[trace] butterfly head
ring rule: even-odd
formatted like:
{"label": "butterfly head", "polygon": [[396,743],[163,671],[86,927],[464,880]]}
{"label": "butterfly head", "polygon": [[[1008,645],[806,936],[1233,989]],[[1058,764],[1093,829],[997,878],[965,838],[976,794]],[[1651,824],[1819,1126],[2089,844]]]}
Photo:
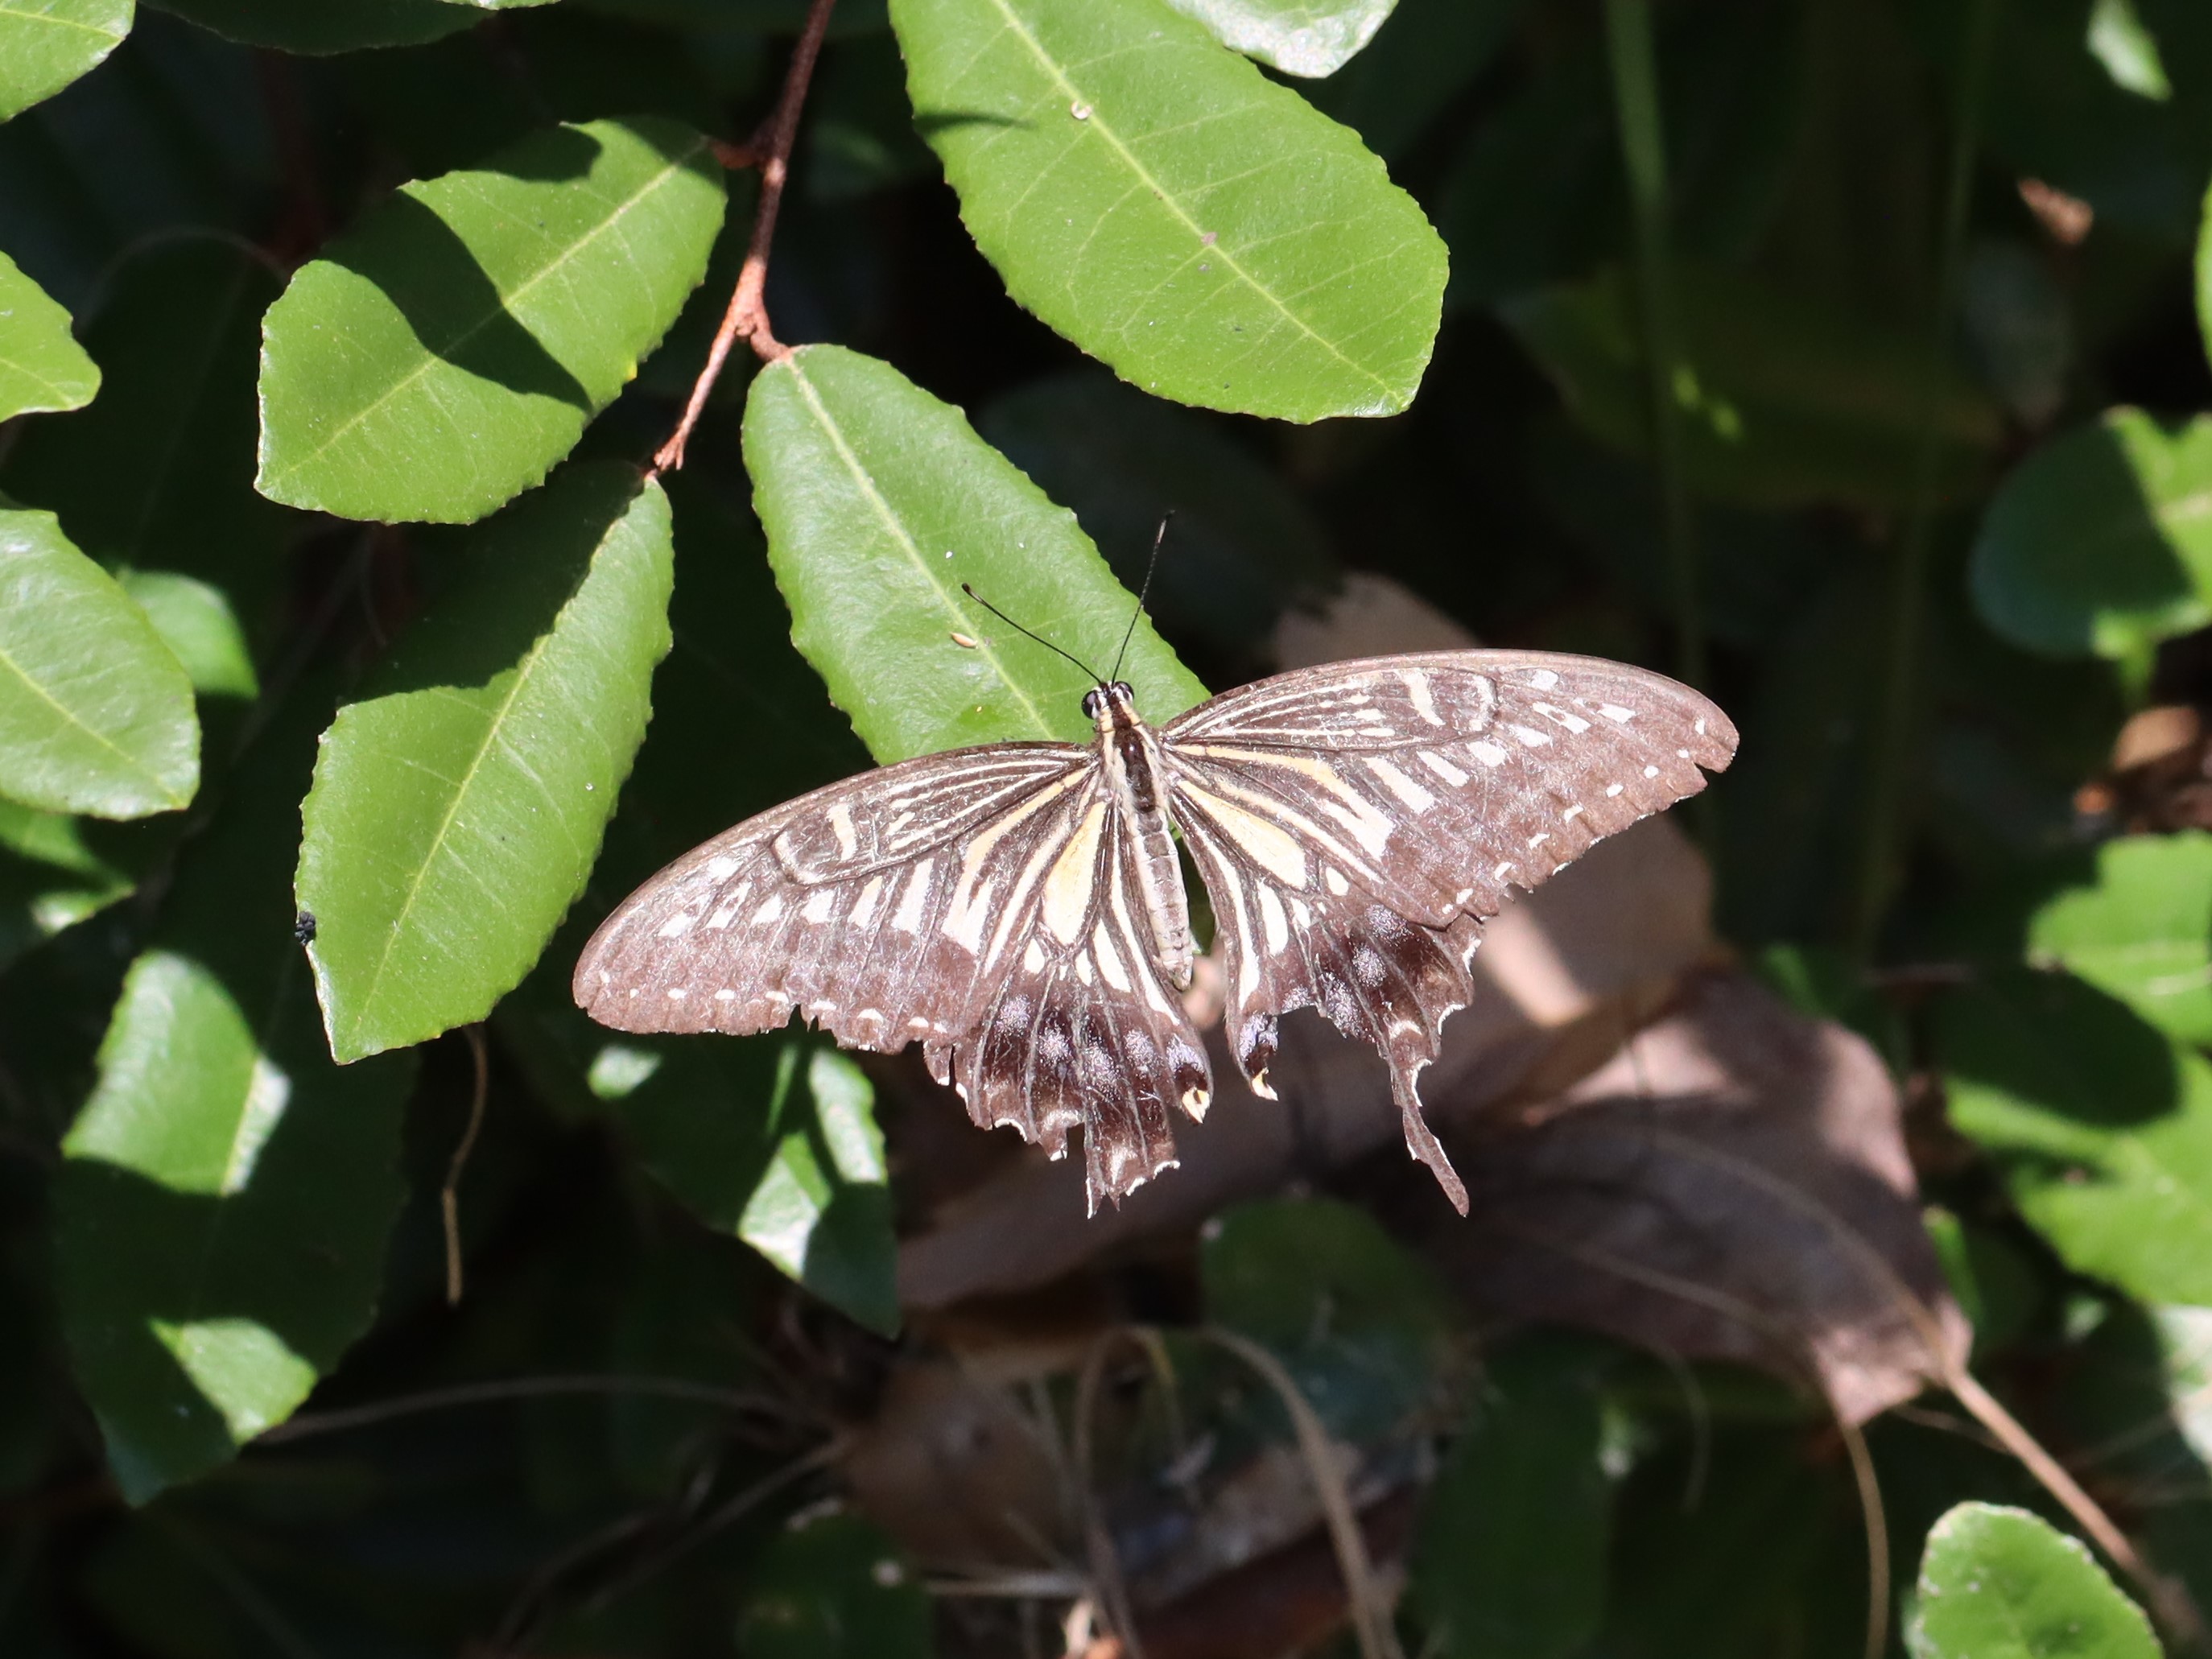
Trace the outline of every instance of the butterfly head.
{"label": "butterfly head", "polygon": [[1134,691],[1127,682],[1117,681],[1099,684],[1085,694],[1082,705],[1085,714],[1103,729],[1116,724],[1125,724],[1134,713]]}

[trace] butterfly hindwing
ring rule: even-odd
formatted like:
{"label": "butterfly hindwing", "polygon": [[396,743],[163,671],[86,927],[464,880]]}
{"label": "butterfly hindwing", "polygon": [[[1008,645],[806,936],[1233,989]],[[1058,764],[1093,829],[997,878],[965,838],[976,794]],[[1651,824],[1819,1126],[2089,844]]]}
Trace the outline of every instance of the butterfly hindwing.
{"label": "butterfly hindwing", "polygon": [[1466,963],[1510,886],[1534,888],[1601,837],[1697,791],[1733,757],[1737,735],[1722,711],[1695,692],[1656,675],[1610,662],[1547,653],[1475,651],[1415,654],[1300,670],[1204,703],[1162,728],[1176,815],[1213,899],[1229,993],[1230,1045],[1249,1077],[1265,1073],[1279,1012],[1312,1005],[1348,1035],[1371,1042],[1389,1061],[1410,1149],[1431,1167],[1462,1210],[1464,1193],[1421,1118],[1414,1079],[1438,1051],[1443,1019],[1472,993]]}

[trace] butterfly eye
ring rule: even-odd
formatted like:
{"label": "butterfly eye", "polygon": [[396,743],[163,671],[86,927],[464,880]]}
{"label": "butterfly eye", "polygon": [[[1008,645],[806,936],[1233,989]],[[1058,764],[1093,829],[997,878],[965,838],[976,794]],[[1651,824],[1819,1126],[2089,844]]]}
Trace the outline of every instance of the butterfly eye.
{"label": "butterfly eye", "polygon": [[1085,717],[1095,720],[1100,711],[1102,693],[1099,690],[1094,689],[1085,693],[1081,705]]}

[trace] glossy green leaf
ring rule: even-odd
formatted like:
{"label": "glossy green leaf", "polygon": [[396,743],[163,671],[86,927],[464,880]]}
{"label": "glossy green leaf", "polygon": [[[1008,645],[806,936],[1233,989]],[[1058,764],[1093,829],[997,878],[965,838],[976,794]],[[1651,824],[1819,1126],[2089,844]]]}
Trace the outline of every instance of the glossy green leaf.
{"label": "glossy green leaf", "polygon": [[2120,1591],[2084,1545],[2029,1511],[1980,1502],[1958,1504],[1939,1520],[1928,1535],[1906,1642],[1915,1659],[2157,1659],[2162,1650],[2144,1613]]}
{"label": "glossy green leaf", "polygon": [[478,16],[471,5],[442,3],[442,0],[150,0],[153,3],[232,42],[302,54],[332,54],[370,48],[420,44],[472,27]]}
{"label": "glossy green leaf", "polygon": [[[1915,449],[1924,422],[1933,418],[1940,438],[1939,483],[1954,491],[1971,480],[1999,437],[2000,422],[1992,401],[1959,370],[1930,371],[1924,343],[1715,268],[1683,270],[1676,284],[1686,364],[1674,386],[1688,480],[1701,495],[1748,506],[1788,507],[1831,502],[1899,510],[1913,498]],[[1537,291],[1502,303],[1500,314],[1555,381],[1574,418],[1603,443],[1635,454],[1648,453],[1648,390],[1632,290],[1624,271],[1613,269],[1585,283]]]}
{"label": "glossy green leaf", "polygon": [[2158,42],[2143,24],[2131,0],[2094,0],[2087,36],[2088,49],[2102,65],[2116,86],[2142,97],[2161,102],[2172,97],[2172,87],[2161,61]]}
{"label": "glossy green leaf", "polygon": [[1356,138],[1157,0],[897,0],[892,8],[919,126],[943,161],[969,231],[1020,304],[1139,387],[1185,403],[1305,422],[1336,416],[1395,414],[1409,405],[1431,356],[1446,272],[1444,248],[1417,207]]}
{"label": "glossy green leaf", "polygon": [[132,874],[100,844],[102,828],[97,822],[40,811],[0,798],[0,968],[40,942],[91,916],[128,894],[135,884]]}
{"label": "glossy green leaf", "polygon": [[1433,1407],[1452,1379],[1459,1322],[1450,1295],[1426,1265],[1393,1239],[1368,1212],[1334,1200],[1270,1200],[1244,1204],[1225,1213],[1204,1239],[1199,1263],[1207,1317],[1274,1350],[1334,1435],[1355,1442],[1388,1434]]}
{"label": "glossy green leaf", "polygon": [[1316,78],[1330,76],[1361,51],[1390,15],[1398,0],[1166,0],[1176,9],[1201,23],[1225,46],[1289,75]]}
{"label": "glossy green leaf", "polygon": [[299,693],[300,704],[257,743],[210,829],[191,842],[153,943],[132,964],[100,1052],[98,1083],[69,1133],[55,1199],[58,1293],[78,1380],[98,1419],[112,1470],[133,1503],[217,1466],[256,1432],[286,1418],[368,1321],[383,1274],[386,1236],[400,1206],[399,1129],[412,1066],[395,1058],[341,1071],[323,1053],[307,966],[293,938],[294,908],[284,875],[311,758],[317,702]]}
{"label": "glossy green leaf", "polygon": [[1148,605],[1163,625],[1249,656],[1265,649],[1277,617],[1287,606],[1319,597],[1338,577],[1325,532],[1312,512],[1264,464],[1217,429],[1218,422],[1093,371],[1042,380],[996,400],[979,417],[978,430],[1054,500],[1070,507],[1125,585],[1141,586],[1164,515],[1173,514]]}
{"label": "glossy green leaf", "polygon": [[2193,830],[2168,836],[2127,836],[2098,848],[2094,885],[2064,890],[2040,906],[2029,926],[2029,947],[2033,958],[2070,971],[2123,1000],[2175,1038],[2200,1047],[2212,1046],[2212,834]]}
{"label": "glossy green leaf", "polygon": [[13,507],[0,498],[0,792],[25,805],[125,819],[181,808],[191,799],[198,782],[198,732],[190,682],[176,658],[120,586],[67,540],[52,514]]}
{"label": "glossy green leaf", "polygon": [[1494,1357],[1476,1387],[1472,1416],[1425,1498],[1409,1564],[1408,1601],[1425,1624],[1428,1649],[1448,1659],[1507,1653],[1534,1659],[1564,1659],[1583,1650],[1598,1629],[1606,1607],[1613,1486],[1601,1462],[1606,1422],[1588,1357],[1569,1342],[1540,1337],[1518,1342]]}
{"label": "glossy green leaf", "polygon": [[[70,316],[18,269],[4,253],[0,253],[0,421],[22,413],[75,410],[90,401],[100,386],[100,371],[72,336]],[[0,0],[0,42],[4,42],[7,13]],[[0,62],[5,62],[5,46],[0,43]]]}
{"label": "glossy green leaf", "polygon": [[201,691],[252,695],[252,665],[238,651],[270,638],[285,597],[284,544],[301,520],[252,489],[257,426],[253,386],[262,315],[282,286],[264,257],[228,238],[196,234],[166,237],[131,255],[115,271],[83,333],[86,347],[106,369],[100,398],[72,419],[32,423],[0,468],[0,484],[21,499],[55,512],[76,544],[123,580],[188,665]]}
{"label": "glossy green leaf", "polygon": [[482,1017],[527,973],[584,883],[646,727],[653,669],[667,650],[672,553],[665,496],[618,462],[582,465],[472,537],[454,586],[409,634],[326,733],[303,811],[297,901],[319,919],[311,955],[332,1053],[342,1061],[413,1043]]}
{"label": "glossy green leaf", "polygon": [[2072,1268],[2106,1279],[2148,1303],[2212,1303],[2212,1062],[2175,1044],[2106,994],[2065,974],[1997,970],[1944,1000],[1938,1026],[1951,1123],[1992,1155],[2018,1207]]}
{"label": "glossy green leaf", "polygon": [[855,1515],[818,1515],[774,1538],[751,1567],[738,1624],[738,1650],[754,1659],[928,1659],[935,1651],[931,1599],[892,1541],[873,1525]]}
{"label": "glossy green leaf", "polygon": [[2130,659],[2212,619],[2212,417],[2166,422],[2134,409],[2115,409],[2096,422],[2045,444],[2009,474],[1984,516],[1971,559],[1972,591],[1978,615],[1997,633],[2017,645],[2052,654]]}
{"label": "glossy green leaf", "polygon": [[787,1047],[767,1121],[774,1150],[738,1221],[738,1235],[790,1277],[870,1328],[890,1335],[900,1326],[895,1275],[896,1255],[884,1141],[873,1117],[873,1087],[854,1063],[834,1051],[818,1048],[805,1054],[795,1043]]}
{"label": "glossy green leaf", "polygon": [[[130,33],[135,0],[0,0],[0,120],[5,120],[54,94],[99,64]],[[9,295],[0,291],[0,318],[4,318]]]}
{"label": "glossy green leaf", "polygon": [[[757,375],[747,401],[744,448],[777,580],[793,617],[793,638],[879,763],[996,739],[1088,740],[1091,729],[1080,708],[1090,679],[1070,663],[1015,633],[962,594],[963,582],[1070,653],[1109,670],[1135,605],[1073,520],[974,433],[963,416],[878,361],[832,346],[805,347]],[[1145,621],[1139,623],[1122,670],[1148,720],[1164,720],[1207,695]]]}
{"label": "glossy green leaf", "polygon": [[471,521],[540,481],[635,372],[701,278],[723,213],[720,172],[700,134],[664,118],[643,118],[550,129],[495,155],[481,167],[403,187],[298,273],[267,316],[260,384],[263,420],[258,487],[274,499],[360,519]]}

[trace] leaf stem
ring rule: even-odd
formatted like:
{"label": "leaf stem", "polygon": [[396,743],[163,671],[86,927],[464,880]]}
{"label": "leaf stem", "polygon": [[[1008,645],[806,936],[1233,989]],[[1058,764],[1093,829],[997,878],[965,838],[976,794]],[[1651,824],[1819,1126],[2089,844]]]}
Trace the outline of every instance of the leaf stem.
{"label": "leaf stem", "polygon": [[456,1148],[440,1196],[446,1251],[447,1304],[459,1305],[463,1295],[462,1243],[458,1208],[458,1184],[480,1133],[488,1095],[488,1054],[481,1024],[472,1024],[461,1028],[470,1047],[473,1063],[473,1085],[470,1115],[462,1137]]}
{"label": "leaf stem", "polygon": [[1923,645],[1929,552],[1932,540],[1941,436],[1937,418],[1936,385],[1948,356],[1999,0],[1971,0],[1965,27],[1958,103],[1948,163],[1926,379],[1920,391],[1920,416],[1909,513],[1895,549],[1889,600],[1889,630],[1883,665],[1879,714],[1872,747],[1858,884],[1852,910],[1850,944],[1862,963],[1873,956],[1900,859],[1900,830]]}
{"label": "leaf stem", "polygon": [[758,165],[761,181],[750,241],[728,307],[675,431],[657,453],[648,477],[682,468],[686,445],[737,338],[744,337],[764,363],[788,357],[792,349],[774,337],[764,301],[765,279],[777,219],[801,112],[835,0],[811,0],[805,22],[794,48],[779,101],[766,131],[742,146],[718,144],[714,151],[726,165]]}
{"label": "leaf stem", "polygon": [[1668,237],[1666,163],[1651,22],[1651,0],[1605,0],[1605,19],[1614,105],[1636,237],[1636,274],[1653,447],[1659,474],[1674,613],[1677,676],[1688,684],[1701,686],[1706,678],[1705,647],[1700,607],[1698,554],[1677,400],[1677,383],[1686,371],[1674,308]]}

